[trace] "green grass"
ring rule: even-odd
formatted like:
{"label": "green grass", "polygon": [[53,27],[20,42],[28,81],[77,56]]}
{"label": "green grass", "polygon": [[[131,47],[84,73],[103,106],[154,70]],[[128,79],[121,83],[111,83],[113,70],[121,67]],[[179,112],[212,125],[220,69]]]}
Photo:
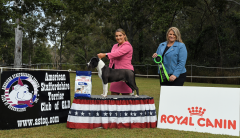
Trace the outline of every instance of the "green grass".
{"label": "green grass", "polygon": [[[70,129],[66,127],[66,123],[59,124],[29,128],[6,130],[0,130],[0,137],[39,137],[59,137],[57,138],[66,137],[87,137],[91,138],[96,137],[150,137],[189,137],[213,137],[217,138],[222,137],[231,137],[233,136],[221,135],[217,135],[206,133],[201,133],[185,131],[180,131],[167,129],[149,128],[140,129],[140,128],[131,129],[127,128],[115,129],[103,129],[99,128],[93,129]],[[147,95],[153,97],[155,102],[157,113],[158,109],[160,92],[159,80],[154,78],[145,78],[137,77],[136,82],[138,86],[140,91],[140,95]],[[102,92],[102,84],[100,80],[97,75],[92,75],[92,95],[100,95]],[[227,85],[219,84],[197,83],[192,83],[186,82],[184,86],[192,86],[215,87],[232,87],[239,88],[240,85]],[[74,87],[75,73],[70,73],[71,93],[71,101],[73,101],[74,93]]]}

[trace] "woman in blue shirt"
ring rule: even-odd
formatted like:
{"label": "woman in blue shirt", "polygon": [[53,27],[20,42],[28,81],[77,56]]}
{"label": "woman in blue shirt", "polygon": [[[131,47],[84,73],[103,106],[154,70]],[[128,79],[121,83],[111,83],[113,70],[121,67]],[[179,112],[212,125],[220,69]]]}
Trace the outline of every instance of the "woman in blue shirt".
{"label": "woman in blue shirt", "polygon": [[[186,47],[181,38],[181,35],[179,30],[175,27],[172,27],[168,29],[166,36],[167,41],[160,44],[156,52],[151,56],[154,58],[158,56],[156,55],[161,55],[163,59],[162,63],[164,64],[166,70],[169,75],[169,80],[170,81],[161,83],[161,81],[160,80],[160,85],[175,86],[183,86],[184,82],[186,78],[186,70],[185,66],[187,58],[187,51]],[[158,72],[159,74],[159,69]]]}

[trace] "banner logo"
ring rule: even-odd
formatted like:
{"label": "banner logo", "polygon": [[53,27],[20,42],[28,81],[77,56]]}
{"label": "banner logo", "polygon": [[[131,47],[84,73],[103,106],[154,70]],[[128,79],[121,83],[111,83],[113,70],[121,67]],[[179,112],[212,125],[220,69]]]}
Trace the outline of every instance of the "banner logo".
{"label": "banner logo", "polygon": [[[186,116],[172,115],[168,115],[162,114],[161,116],[160,123],[173,124],[191,126],[207,127],[216,128],[227,129],[231,129],[235,130],[236,128],[236,120],[230,120],[218,118],[204,118],[202,117],[206,110],[201,107],[200,108],[196,107],[190,107],[192,108],[188,108],[188,110],[190,114],[190,116]],[[196,120],[192,117],[193,115],[198,116],[200,116],[200,118],[196,118]]]}
{"label": "banner logo", "polygon": [[11,110],[18,112],[22,112],[26,111],[26,108],[29,107],[33,107],[35,102],[36,104],[38,100],[37,95],[38,97],[38,90],[39,84],[37,80],[31,75],[27,73],[16,73],[9,77],[3,84],[2,88],[4,91],[5,92],[4,95],[1,95],[2,100],[5,105],[6,106]]}
{"label": "banner logo", "polygon": [[195,107],[190,107],[192,108],[188,108],[190,115],[190,116],[195,115],[199,116],[203,116],[204,112],[205,114],[206,109],[202,109],[202,107],[198,108],[198,107],[193,108]]}

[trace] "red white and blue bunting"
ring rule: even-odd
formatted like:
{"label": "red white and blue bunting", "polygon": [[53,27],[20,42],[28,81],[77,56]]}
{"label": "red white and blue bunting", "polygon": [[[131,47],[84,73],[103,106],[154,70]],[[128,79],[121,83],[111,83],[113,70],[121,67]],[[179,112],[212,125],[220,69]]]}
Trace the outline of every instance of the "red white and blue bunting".
{"label": "red white and blue bunting", "polygon": [[153,97],[146,97],[142,98],[117,98],[119,99],[107,98],[103,99],[93,98],[89,99],[89,98],[74,99],[68,116],[67,125],[68,128],[86,128],[91,129],[99,127],[108,128],[155,128],[157,123],[156,111]]}

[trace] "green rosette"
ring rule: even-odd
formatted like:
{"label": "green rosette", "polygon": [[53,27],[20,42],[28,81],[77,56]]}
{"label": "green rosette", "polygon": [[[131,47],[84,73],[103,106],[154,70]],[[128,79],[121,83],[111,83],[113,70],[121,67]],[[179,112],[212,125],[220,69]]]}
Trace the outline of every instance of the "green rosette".
{"label": "green rosette", "polygon": [[159,69],[160,73],[160,81],[163,82],[169,81],[169,77],[167,72],[165,68],[163,63],[162,62],[162,57],[163,56],[159,55],[155,58],[154,57],[154,62],[158,64]]}

